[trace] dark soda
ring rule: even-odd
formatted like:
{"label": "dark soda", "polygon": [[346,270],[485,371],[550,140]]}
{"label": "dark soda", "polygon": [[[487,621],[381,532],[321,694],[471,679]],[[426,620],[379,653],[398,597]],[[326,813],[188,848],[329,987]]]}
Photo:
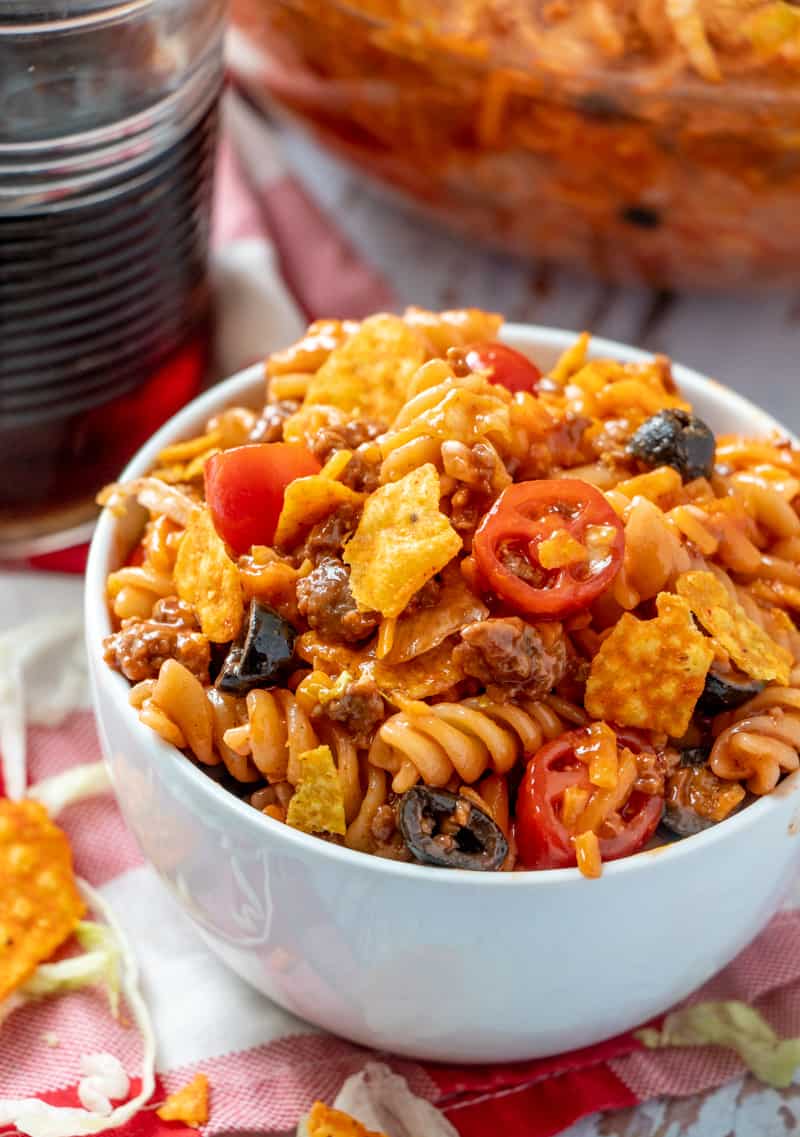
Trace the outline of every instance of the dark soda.
{"label": "dark soda", "polygon": [[199,391],[206,370],[210,336],[207,259],[216,116],[213,106],[184,137],[133,170],[115,176],[76,199],[64,198],[0,214],[0,549],[47,532],[67,529],[91,515],[93,497],[160,424]]}

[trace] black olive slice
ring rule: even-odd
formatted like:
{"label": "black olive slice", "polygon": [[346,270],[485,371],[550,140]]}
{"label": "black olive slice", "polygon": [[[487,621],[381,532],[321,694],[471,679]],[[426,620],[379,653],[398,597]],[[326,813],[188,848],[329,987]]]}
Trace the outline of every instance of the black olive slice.
{"label": "black olive slice", "polygon": [[421,863],[438,867],[485,871],[495,871],[501,868],[508,851],[508,844],[503,834],[491,817],[465,798],[449,791],[417,785],[411,788],[401,798],[397,812],[400,831],[410,852]]}
{"label": "black olive slice", "polygon": [[718,823],[701,816],[693,809],[670,801],[666,801],[664,811],[662,815],[661,824],[672,833],[680,837],[692,836]]}
{"label": "black olive slice", "polygon": [[679,409],[661,410],[642,424],[628,442],[628,451],[649,467],[670,466],[679,472],[684,483],[699,477],[709,477],[713,471],[715,451],[715,437],[710,428],[698,417]]}
{"label": "black olive slice", "polygon": [[723,675],[712,668],[707,674],[704,689],[697,703],[697,710],[705,715],[712,716],[725,711],[735,709],[762,691],[766,684],[762,681],[753,679],[741,673]]}
{"label": "black olive slice", "polygon": [[680,764],[683,766],[694,766],[705,765],[708,760],[710,749],[706,747],[693,747],[681,750]]}
{"label": "black olive slice", "polygon": [[292,659],[296,634],[295,630],[271,608],[254,599],[250,605],[244,641],[232,644],[223,663],[216,681],[217,688],[224,692],[241,695],[256,687],[263,687],[274,683]]}

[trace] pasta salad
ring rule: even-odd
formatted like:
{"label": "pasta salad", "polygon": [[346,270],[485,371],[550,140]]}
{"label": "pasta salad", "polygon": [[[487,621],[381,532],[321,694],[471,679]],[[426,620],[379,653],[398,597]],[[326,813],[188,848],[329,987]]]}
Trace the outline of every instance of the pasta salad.
{"label": "pasta salad", "polygon": [[583,333],[549,372],[499,340],[502,317],[478,310],[434,313],[411,307],[405,314],[313,323],[299,342],[267,359],[264,410],[233,406],[210,419],[203,435],[166,447],[150,475],[105,488],[100,503],[120,512],[134,496],[150,518],[125,564],[107,577],[114,631],[105,639],[105,660],[131,682],[130,701],[141,720],[267,818],[364,853],[440,867],[490,871],[573,867],[597,877],[604,862],[634,854],[658,839],[684,837],[722,821],[800,766],[800,640],[794,618],[800,607],[800,453],[786,440],[715,436],[678,391],[666,357],[635,364],[591,357]]}

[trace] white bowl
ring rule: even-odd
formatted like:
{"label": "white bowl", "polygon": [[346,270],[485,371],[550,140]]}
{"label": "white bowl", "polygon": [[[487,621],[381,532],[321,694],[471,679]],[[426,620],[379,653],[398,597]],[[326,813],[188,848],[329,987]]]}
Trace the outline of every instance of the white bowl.
{"label": "white bowl", "polygon": [[[800,773],[728,821],[697,836],[605,866],[601,880],[586,880],[574,869],[496,874],[447,871],[383,860],[334,846],[270,820],[216,785],[207,775],[141,724],[127,702],[128,683],[103,663],[101,641],[110,629],[104,594],[105,579],[133,542],[142,514],[133,507],[126,518],[102,517],[93,540],[87,574],[87,634],[94,703],[104,749],[120,805],[145,854],[212,950],[240,975],[292,1013],[356,1042],[419,1058],[447,1061],[493,1062],[549,1055],[604,1040],[667,1009],[728,963],[762,928],[780,903],[800,854]],[[132,460],[122,478],[145,474],[165,444],[196,434],[210,415],[229,404],[262,402],[262,368],[253,368],[204,394],[169,422]],[[746,400],[685,368],[675,367],[676,379],[699,413],[717,430],[766,435],[779,424]],[[573,333],[511,325],[503,338],[548,366],[574,338]],[[594,340],[592,354],[638,361],[644,354],[613,342]]]}

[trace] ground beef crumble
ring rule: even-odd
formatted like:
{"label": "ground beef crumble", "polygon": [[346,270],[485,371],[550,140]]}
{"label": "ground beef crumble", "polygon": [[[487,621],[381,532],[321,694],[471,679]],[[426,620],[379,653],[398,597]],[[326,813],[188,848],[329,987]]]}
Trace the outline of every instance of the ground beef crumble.
{"label": "ground beef crumble", "polygon": [[311,573],[297,582],[298,611],[311,628],[319,632],[324,638],[351,643],[359,642],[372,634],[379,621],[378,613],[359,611],[350,589],[349,570],[340,559],[328,556],[319,561]]}
{"label": "ground beef crumble", "polygon": [[314,525],[296,556],[299,563],[307,559],[316,564],[325,559],[338,556],[342,551],[345,541],[356,529],[360,515],[360,507],[353,505],[344,505],[324,520]]}
{"label": "ground beef crumble", "polygon": [[265,407],[252,430],[248,440],[253,443],[274,443],[282,440],[284,422],[299,410],[300,403],[292,400],[283,400],[273,403],[268,403]]}
{"label": "ground beef crumble", "polygon": [[509,691],[519,691],[533,697],[549,692],[565,675],[567,664],[566,644],[563,635],[550,629],[547,638],[535,627],[515,616],[476,622],[461,631],[461,642],[454,650],[453,659],[463,670],[465,674],[477,678],[489,687],[496,686]]}
{"label": "ground beef crumble", "polygon": [[374,439],[385,430],[384,424],[371,420],[362,420],[356,419],[347,423],[322,427],[316,433],[312,446],[313,453],[323,464],[334,453],[340,450],[355,450],[364,443]]}
{"label": "ground beef crumble", "polygon": [[378,844],[386,844],[393,836],[397,827],[395,807],[387,803],[378,808],[370,826],[372,835]]}
{"label": "ground beef crumble", "polygon": [[129,619],[122,622],[120,630],[104,639],[104,659],[109,665],[118,670],[130,681],[134,683],[157,677],[162,663],[168,659],[175,659],[184,666],[203,683],[209,683],[210,646],[208,639],[200,633],[175,624],[150,620]]}
{"label": "ground beef crumble", "polygon": [[374,730],[385,717],[384,701],[375,682],[368,678],[362,677],[350,682],[342,695],[315,708],[312,717],[323,717],[342,726],[357,746],[366,746]]}
{"label": "ground beef crumble", "polygon": [[432,608],[438,604],[442,589],[442,583],[434,576],[424,584],[411,598],[403,612],[403,615],[409,615],[420,610]]}
{"label": "ground beef crumble", "polygon": [[381,458],[379,451],[376,457],[372,452],[376,449],[367,444],[358,448],[353,454],[348,464],[340,476],[339,480],[355,492],[368,494],[373,492],[379,487],[380,479]]}

